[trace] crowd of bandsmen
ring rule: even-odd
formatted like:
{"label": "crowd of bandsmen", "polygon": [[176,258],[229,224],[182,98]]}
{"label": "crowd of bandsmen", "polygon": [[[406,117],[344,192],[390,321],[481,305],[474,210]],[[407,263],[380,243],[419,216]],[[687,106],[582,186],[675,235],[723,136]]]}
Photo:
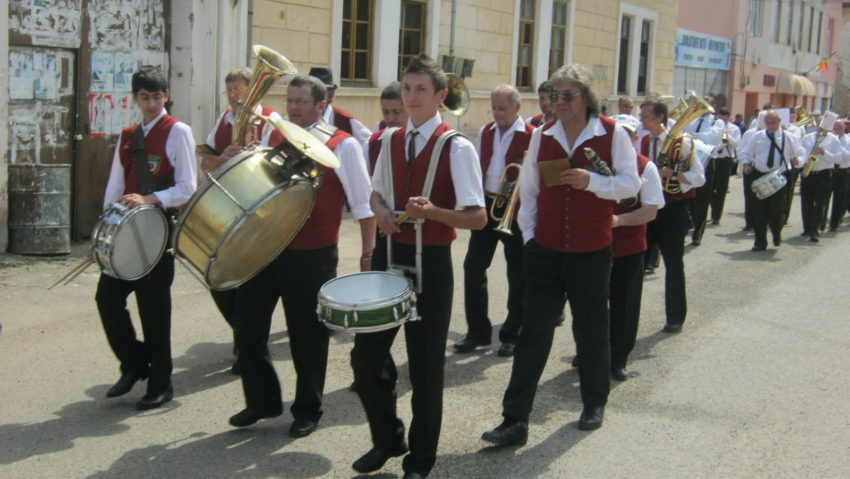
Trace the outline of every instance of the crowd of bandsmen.
{"label": "crowd of bandsmen", "polygon": [[[474,143],[457,135],[433,156],[437,138],[453,129],[442,121],[439,108],[446,96],[446,74],[424,54],[411,60],[400,80],[386,87],[380,96],[382,119],[371,131],[348,112],[331,104],[337,87],[328,68],[317,68],[288,80],[286,107],[288,120],[318,136],[340,159],[339,169],[324,168],[314,211],[290,245],[256,277],[234,290],[211,294],[234,333],[234,372],[242,376],[247,407],[229,419],[238,428],[283,413],[281,391],[267,345],[273,309],[282,298],[297,381],[289,435],[300,438],[313,432],[320,421],[330,334],[316,315],[317,295],[322,284],[337,276],[339,229],[345,205],[361,226],[361,271],[387,269],[390,262],[412,265],[418,247],[413,225],[393,221],[401,211],[422,220],[422,292],[418,296],[419,320],[388,331],[357,334],[351,356],[355,384],[368,419],[373,447],[352,465],[362,474],[380,469],[389,458],[404,455],[405,477],[426,477],[436,460],[442,415],[443,369],[454,287],[450,248],[457,228],[472,229],[463,269],[466,336],[452,347],[461,354],[492,344],[487,273],[498,245],[502,242],[507,269],[507,315],[499,331],[498,356],[513,357],[513,369],[504,394],[501,425],[484,433],[483,440],[499,445],[525,444],[535,392],[565,307],[570,308],[583,407],[577,427],[587,431],[601,426],[612,379],[623,381],[631,376],[626,366],[637,335],[643,277],[665,259],[665,333],[680,332],[687,313],[684,247],[690,231],[692,245],[700,246],[708,223],[720,223],[731,176],[736,170],[744,176],[746,228],[755,230],[754,252],[766,249],[768,226],[778,247],[801,168],[817,156],[812,172],[800,181],[803,233],[816,243],[822,230],[838,228],[847,209],[850,148],[843,120],[835,121],[830,131],[803,130],[792,115],[766,106],[746,131],[741,121],[733,122],[726,107],[693,120],[680,134],[667,139],[674,124],[665,102],[643,102],[636,117],[631,98],[620,98],[618,115],[603,116],[589,73],[580,65],[563,66],[538,88],[540,113],[526,120],[521,114],[521,95],[513,85],[497,85],[490,97],[493,120],[480,128]],[[104,204],[156,204],[171,212],[191,198],[199,178],[191,128],[167,115],[168,85],[160,71],[144,68],[133,76],[133,97],[143,113],[143,124],[125,129],[116,148]],[[170,337],[170,287],[174,274],[173,258],[166,254],[150,275],[132,282],[101,275],[96,300],[109,343],[120,362],[121,378],[107,393],[110,398],[128,393],[138,380],[148,379],[147,393],[136,405],[141,409],[156,408],[172,399]],[[248,87],[250,71],[240,68],[225,77],[230,108],[220,115],[200,157],[200,170],[211,173],[244,150],[231,143],[235,112]],[[389,349],[399,331],[404,330],[412,394],[412,416],[408,436],[396,410],[396,366]],[[504,198],[509,185],[519,189],[519,210],[508,235],[495,229],[499,222],[488,213],[494,201]],[[286,140],[273,126],[257,116],[240,143],[272,146]],[[787,178],[787,185],[769,198],[759,199],[749,191],[752,181],[778,168]],[[135,167],[132,138],[143,135],[155,187]],[[132,291],[139,305],[144,341],[137,339],[125,304]],[[429,165],[439,156],[431,197],[422,196]],[[504,183],[502,173],[513,163],[522,165]],[[268,117],[280,117],[270,109],[257,104],[256,112]],[[833,213],[826,225],[830,194]],[[389,240],[394,258],[386,257]]]}

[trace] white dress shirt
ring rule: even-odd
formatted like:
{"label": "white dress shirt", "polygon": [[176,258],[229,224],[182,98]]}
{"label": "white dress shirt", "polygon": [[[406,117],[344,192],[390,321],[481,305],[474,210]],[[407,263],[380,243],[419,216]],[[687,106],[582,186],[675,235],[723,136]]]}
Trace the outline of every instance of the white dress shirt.
{"label": "white dress shirt", "polygon": [[642,205],[654,205],[660,208],[664,207],[665,203],[661,180],[657,167],[654,163],[649,162],[641,175],[641,187],[638,196]]}
{"label": "white dress shirt", "polygon": [[[210,132],[206,140],[206,145],[215,150],[215,140],[216,134],[222,122],[233,126],[235,121],[235,113],[231,110],[227,110],[219,116],[213,128]],[[270,122],[266,122],[261,133],[261,137],[260,146],[267,146],[271,135],[275,128]],[[280,120],[282,119],[279,113],[273,111],[268,117]],[[254,109],[254,113],[258,115],[262,113],[262,107],[259,103]],[[261,120],[254,116],[250,122],[252,124],[258,124]]]}
{"label": "white dress shirt", "polygon": [[[368,142],[372,132],[361,122],[355,118],[351,118],[352,135],[361,145]],[[322,117],[324,121],[331,125],[335,125],[334,121],[335,117],[332,104],[329,103],[325,109]]]}
{"label": "white dress shirt", "polygon": [[824,155],[819,155],[813,152],[814,146],[818,133],[814,132],[806,135],[801,142],[801,146],[807,154],[804,157],[807,163],[809,154],[817,155],[819,159],[812,168],[812,172],[816,172],[831,169],[836,165],[841,163],[843,156],[843,152],[841,144],[837,136],[829,131],[818,146],[824,150]]}
{"label": "white dress shirt", "polygon": [[[483,207],[485,206],[481,172],[479,158],[474,146],[468,139],[462,136],[456,136],[451,139],[450,152],[450,167],[457,207],[478,206]],[[442,123],[441,117],[438,113],[416,129],[409,118],[407,125],[407,137],[405,141],[405,151],[407,151],[410,138],[414,138],[415,152],[418,157],[438,126]],[[385,198],[383,155],[379,155],[372,178],[372,190]],[[405,205],[395,204],[396,210],[403,210]],[[419,133],[411,136],[409,132],[415,129]],[[391,148],[390,144],[382,144],[382,148]]]}
{"label": "white dress shirt", "polygon": [[803,128],[799,126],[794,124],[789,124],[791,125],[787,125],[786,130],[790,133],[796,136],[798,140],[800,140],[804,137],[806,133],[804,129]]}
{"label": "white dress shirt", "polygon": [[[712,158],[735,158],[739,142],[741,138],[740,128],[731,123],[726,123],[719,119],[712,129],[713,134],[717,136],[717,141],[710,144],[716,145],[711,154]],[[728,140],[728,144],[724,144],[722,140],[725,131]]]}
{"label": "white dress shirt", "polygon": [[[596,136],[604,136],[607,132],[598,117],[591,117],[587,124],[577,139],[575,145],[570,145],[560,119],[546,131],[538,127],[534,132],[520,173],[519,184],[521,205],[517,216],[517,220],[526,243],[533,238],[537,220],[537,197],[540,191],[540,176],[537,158],[542,135],[552,136],[570,156],[585,142]],[[641,185],[641,180],[637,172],[636,153],[629,134],[619,125],[615,125],[612,140],[612,170],[616,173],[611,177],[592,172],[586,190],[593,193],[599,198],[617,201],[636,197]]]}
{"label": "white dress shirt", "polygon": [[[361,146],[354,137],[347,137],[338,144],[333,150],[340,162],[340,166],[334,170],[342,185],[353,217],[356,220],[372,217],[373,213],[370,206],[371,185]],[[319,123],[315,123],[306,130],[311,130]]]}
{"label": "white dress shirt", "polygon": [[840,165],[840,168],[850,168],[850,137],[846,134],[842,134],[844,135],[838,136],[839,143],[841,144],[842,150],[842,157]]}
{"label": "white dress shirt", "polygon": [[801,167],[806,155],[804,150],[794,136],[789,134],[785,134],[781,128],[775,134],[775,140],[777,147],[782,148],[782,143],[784,138],[785,143],[783,156],[778,148],[774,154],[774,164],[772,168],[768,168],[767,163],[769,151],[771,143],[767,135],[767,130],[761,130],[754,134],[746,143],[744,147],[740,152],[741,162],[745,165],[751,165],[760,172],[765,173],[778,169],[781,171],[786,171],[786,165],[792,168],[791,159],[795,157],[801,160]]}
{"label": "white dress shirt", "polygon": [[714,124],[714,115],[708,114],[697,118],[694,120],[684,128],[683,132],[688,133],[695,134],[707,132],[711,129]]}
{"label": "white dress shirt", "polygon": [[[195,192],[197,174],[195,158],[195,142],[191,128],[186,123],[176,122],[170,130],[166,140],[165,149],[168,159],[174,169],[174,186],[153,193],[164,208],[171,208],[185,204]],[[124,195],[125,184],[124,177],[124,169],[120,159],[121,142],[119,137],[113,157],[112,165],[104,197],[104,209]],[[156,124],[167,113],[164,108],[152,121],[141,126],[145,137]]]}
{"label": "white dress shirt", "polygon": [[[500,179],[506,165],[505,155],[506,155],[514,137],[514,132],[519,131],[525,131],[525,122],[521,116],[519,116],[503,135],[496,122],[490,126],[490,130],[495,130],[493,138],[492,151],[492,155],[486,172],[482,172],[484,176],[484,190],[491,192],[500,192]],[[486,124],[479,131],[476,143],[476,150],[480,157],[481,151],[481,140]]]}

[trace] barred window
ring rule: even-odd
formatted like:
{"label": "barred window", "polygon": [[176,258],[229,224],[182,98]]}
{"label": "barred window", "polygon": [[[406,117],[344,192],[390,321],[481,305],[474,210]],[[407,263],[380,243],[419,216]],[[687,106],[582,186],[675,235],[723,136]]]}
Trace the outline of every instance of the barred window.
{"label": "barred window", "polygon": [[533,58],[533,45],[535,13],[535,0],[521,0],[520,7],[519,32],[516,86],[521,89],[529,89],[533,88],[532,80]]}
{"label": "barred window", "polygon": [[630,43],[631,31],[632,17],[624,15],[621,20],[620,51],[617,86],[617,94],[627,94],[627,83],[628,83]]}
{"label": "barred window", "polygon": [[403,0],[401,4],[401,14],[398,63],[398,77],[401,78],[401,73],[411,58],[425,51],[426,31],[427,6],[425,2],[421,0]]}
{"label": "barred window", "polygon": [[564,64],[567,38],[568,0],[555,0],[553,4],[552,29],[550,45],[549,65],[548,72],[550,78],[554,71]]}

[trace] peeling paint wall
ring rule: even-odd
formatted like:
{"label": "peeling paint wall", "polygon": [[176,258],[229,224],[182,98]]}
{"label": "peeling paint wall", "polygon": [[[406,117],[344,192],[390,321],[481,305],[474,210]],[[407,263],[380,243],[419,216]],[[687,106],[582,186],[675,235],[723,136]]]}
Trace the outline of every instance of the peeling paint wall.
{"label": "peeling paint wall", "polygon": [[34,45],[71,48],[76,48],[80,47],[81,19],[80,0],[40,0],[36,1],[12,1],[9,7],[10,15],[8,29],[2,31],[9,31],[30,37]]}

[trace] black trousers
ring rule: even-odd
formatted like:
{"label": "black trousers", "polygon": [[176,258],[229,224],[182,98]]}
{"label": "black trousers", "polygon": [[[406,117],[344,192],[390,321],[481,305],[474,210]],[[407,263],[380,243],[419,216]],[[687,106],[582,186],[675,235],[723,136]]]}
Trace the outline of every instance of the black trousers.
{"label": "black trousers", "polygon": [[[163,254],[161,259],[148,275],[135,281],[125,281],[101,274],[98,284],[95,298],[99,313],[109,345],[120,362],[120,369],[122,373],[148,376],[147,393],[151,395],[157,395],[165,391],[171,384],[172,364],[170,336],[171,314],[171,297],[170,290],[174,277],[174,257],[170,254]],[[131,293],[135,293],[142,329],[144,341],[138,341],[127,307],[127,298]]]}
{"label": "black trousers", "polygon": [[[753,202],[756,198],[751,188],[753,179],[753,174],[743,174],[742,182],[743,189],[745,216],[745,229],[754,228],[753,214],[753,210],[752,206]],[[740,170],[743,172],[743,166]]]}
{"label": "black trousers", "polygon": [[[753,226],[755,237],[754,246],[758,248],[767,248],[767,230],[769,225],[774,240],[781,238],[781,231],[785,223],[787,202],[786,195],[792,193],[787,183],[786,186],[772,195],[764,199],[759,199],[752,193],[751,206]],[[753,169],[750,174],[744,176],[749,178],[750,185],[751,183],[765,174]]]}
{"label": "black trousers", "polygon": [[[521,233],[515,222],[512,226],[512,235],[507,235],[494,231],[498,223],[488,215],[488,224],[483,230],[472,230],[464,263],[464,278],[465,310],[468,329],[467,338],[483,344],[489,344],[491,340],[492,327],[488,312],[489,297],[488,293],[487,270],[490,266],[498,243],[502,242],[507,269],[508,288],[507,301],[508,315],[499,332],[500,342],[516,343],[522,322],[523,312],[523,293],[522,258],[523,242]],[[487,197],[487,211],[493,200]]]}
{"label": "black trousers", "polygon": [[786,170],[784,174],[788,181],[784,191],[785,199],[786,203],[784,211],[785,213],[785,220],[783,224],[786,224],[792,210],[792,205],[797,182],[801,175],[801,170],[796,168],[791,168],[790,170]]}
{"label": "black trousers", "polygon": [[235,335],[247,407],[264,410],[280,409],[282,405],[280,385],[269,354],[268,343],[272,315],[278,301],[282,298],[293,363],[297,376],[294,402],[290,409],[294,417],[318,421],[322,414],[321,408],[328,356],[329,332],[319,320],[316,313],[318,292],[323,284],[336,276],[339,249],[334,245],[314,250],[302,251],[286,249],[268,266],[256,276],[238,288]]}
{"label": "black trousers", "polygon": [[670,324],[684,324],[687,312],[687,306],[684,264],[684,239],[688,231],[689,213],[686,201],[675,201],[666,205],[658,211],[656,218],[647,225],[647,237],[648,245],[657,244],[664,262],[665,270],[665,300],[666,322]]}
{"label": "black trousers", "polygon": [[719,222],[722,216],[726,197],[728,193],[730,178],[735,160],[727,157],[728,158],[716,158],[711,162],[715,164],[714,190],[711,200],[711,217],[714,222]]}
{"label": "black trousers", "polygon": [[832,205],[830,221],[830,228],[835,229],[839,227],[843,221],[843,218],[847,210],[848,196],[848,184],[850,181],[850,168],[837,168],[832,171]]}
{"label": "black trousers", "polygon": [[610,329],[611,369],[624,368],[627,364],[629,356],[634,347],[639,325],[644,269],[644,252],[632,255],[614,258],[610,278]]}
{"label": "black trousers", "polygon": [[802,178],[801,183],[801,209],[804,232],[811,236],[818,236],[821,224],[824,219],[824,213],[832,185],[832,169],[814,171],[807,177]]}
{"label": "black trousers", "polygon": [[556,322],[562,311],[564,294],[568,296],[572,319],[572,329],[578,355],[581,359],[579,374],[582,401],[585,406],[601,406],[606,405],[610,386],[609,288],[612,257],[610,246],[598,251],[585,253],[565,253],[547,249],[531,239],[524,247],[524,272],[526,281],[524,322],[515,354],[510,380],[503,399],[503,416],[508,419],[528,422],[538,384],[551,350]]}
{"label": "black trousers", "polygon": [[[410,452],[403,460],[404,471],[428,475],[436,460],[436,453],[441,429],[445,355],[445,351],[452,307],[453,279],[450,245],[423,246],[423,292],[417,295],[417,307],[421,320],[404,323],[402,327],[404,331],[412,393],[412,417],[408,439]],[[404,440],[404,425],[397,415],[396,375],[388,373],[388,358],[392,344],[400,328],[394,328],[386,331],[357,334],[351,356],[356,391],[364,407],[369,423],[372,441],[375,447],[392,448]],[[415,246],[392,243],[393,264],[415,265]],[[387,270],[386,248],[376,249],[373,264],[373,270]]]}
{"label": "black trousers", "polygon": [[704,185],[696,189],[696,196],[693,201],[692,216],[694,229],[692,236],[693,241],[698,242],[702,239],[705,229],[708,216],[708,210],[715,193],[716,165],[716,160],[712,158],[705,167],[705,177],[706,181]]}

